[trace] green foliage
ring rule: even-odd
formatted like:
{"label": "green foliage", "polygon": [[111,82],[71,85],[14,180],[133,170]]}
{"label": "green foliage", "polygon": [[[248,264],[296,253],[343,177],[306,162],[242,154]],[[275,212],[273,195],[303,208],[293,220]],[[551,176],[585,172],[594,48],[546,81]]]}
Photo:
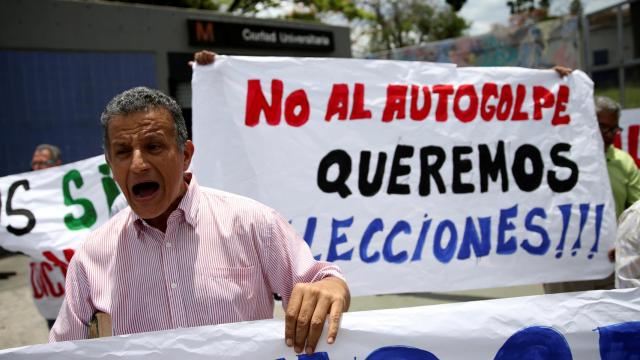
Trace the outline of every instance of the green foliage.
{"label": "green foliage", "polygon": [[509,5],[511,14],[519,14],[524,12],[531,11],[535,9],[534,0],[515,0],[511,1],[506,1],[508,7]]}
{"label": "green foliage", "polygon": [[375,19],[371,35],[370,48],[372,52],[410,46],[438,40],[460,36],[470,26],[464,19],[459,17],[450,6],[442,7],[423,0],[395,0],[389,1],[375,0],[369,4]]}
{"label": "green foliage", "polygon": [[361,19],[366,19],[371,18],[371,14],[359,7],[357,5],[354,1],[348,0],[316,0],[310,1],[322,5],[318,8],[320,12],[338,12],[344,15],[348,20]]}
{"label": "green foliage", "polygon": [[341,14],[347,21],[351,21],[355,19],[366,19],[371,18],[371,15],[357,6],[356,3],[350,0],[299,0],[297,1],[293,1],[294,9],[291,13],[285,14],[284,18],[293,19],[313,21],[318,21],[322,15],[333,14]]}
{"label": "green foliage", "polygon": [[233,0],[227,9],[228,12],[232,12],[242,14],[254,14],[258,11],[263,9],[277,7],[280,3],[280,1],[272,0]]}
{"label": "green foliage", "polygon": [[[636,84],[627,84],[624,89],[625,93],[625,97],[624,108],[636,108],[640,107],[640,85]],[[620,102],[620,90],[617,86],[607,87],[603,87],[595,86],[594,91],[595,95],[602,96],[606,96],[616,101]]]}
{"label": "green foliage", "polygon": [[[299,19],[304,20],[317,21],[319,14],[326,13],[340,13],[348,20],[367,17],[367,13],[357,7],[354,1],[348,0],[291,0],[294,10],[288,14],[283,14],[285,18]],[[269,0],[231,0],[227,11],[242,14],[253,14],[264,9],[280,7],[283,1]],[[223,3],[226,0],[216,0]]]}

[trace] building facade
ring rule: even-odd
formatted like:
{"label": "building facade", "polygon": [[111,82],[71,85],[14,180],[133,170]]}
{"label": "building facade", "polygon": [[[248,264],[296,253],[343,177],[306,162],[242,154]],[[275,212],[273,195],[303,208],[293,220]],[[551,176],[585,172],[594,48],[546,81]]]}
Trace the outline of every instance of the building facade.
{"label": "building facade", "polygon": [[1,0],[0,5],[0,95],[3,103],[0,107],[0,176],[28,171],[33,150],[38,143],[50,143],[60,146],[65,164],[100,154],[102,139],[99,117],[107,101],[121,91],[136,86],[150,86],[170,94],[183,106],[189,129],[191,117],[191,68],[187,65],[197,50],[207,49],[229,55],[321,57],[351,57],[351,45],[348,28],[309,23],[259,19],[224,15],[209,11],[108,2],[69,0]]}
{"label": "building facade", "polygon": [[585,66],[594,81],[596,94],[608,96],[620,102],[624,108],[640,108],[640,0],[627,0],[585,16],[583,20],[585,55]]}

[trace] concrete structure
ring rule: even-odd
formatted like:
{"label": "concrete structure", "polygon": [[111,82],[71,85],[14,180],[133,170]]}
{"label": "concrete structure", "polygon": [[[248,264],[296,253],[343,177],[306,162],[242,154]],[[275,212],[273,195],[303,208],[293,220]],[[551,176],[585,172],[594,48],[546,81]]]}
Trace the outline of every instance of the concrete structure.
{"label": "concrete structure", "polygon": [[585,66],[595,83],[596,94],[609,96],[620,102],[624,108],[640,108],[640,0],[626,0],[588,15],[583,19],[585,56]]}
{"label": "concrete structure", "polygon": [[348,27],[338,27],[312,23],[270,20],[223,15],[214,12],[167,7],[125,4],[109,2],[66,0],[1,0],[0,5],[0,73],[0,97],[7,106],[0,107],[0,126],[3,130],[0,145],[0,176],[26,171],[35,145],[44,142],[61,146],[64,163],[100,154],[101,132],[98,123],[99,115],[107,100],[120,91],[133,86],[144,85],[157,88],[169,93],[186,109],[185,116],[190,124],[190,85],[191,71],[187,64],[196,50],[207,49],[229,55],[337,57],[351,57],[351,46]]}

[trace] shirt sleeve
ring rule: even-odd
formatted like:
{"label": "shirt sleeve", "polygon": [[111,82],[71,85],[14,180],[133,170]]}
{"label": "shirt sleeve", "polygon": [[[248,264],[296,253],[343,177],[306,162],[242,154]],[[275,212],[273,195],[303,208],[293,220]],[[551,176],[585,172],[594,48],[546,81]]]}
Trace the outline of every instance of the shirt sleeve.
{"label": "shirt sleeve", "polygon": [[289,223],[280,215],[272,209],[271,227],[267,247],[268,254],[266,267],[268,279],[272,289],[282,296],[284,308],[286,308],[294,286],[298,283],[316,282],[325,278],[333,276],[344,280],[344,276],[338,266],[332,263],[318,260],[314,258],[308,245]]}
{"label": "shirt sleeve", "polygon": [[85,339],[88,339],[88,324],[95,310],[90,300],[90,289],[86,274],[80,260],[77,252],[69,264],[65,285],[65,297],[61,308],[55,323],[49,335],[49,342],[54,342]]}
{"label": "shirt sleeve", "polygon": [[616,270],[616,288],[628,288],[640,286],[640,212],[636,209],[632,208],[622,214],[618,230],[616,242],[616,262],[615,266]]}
{"label": "shirt sleeve", "polygon": [[640,171],[637,167],[633,159],[629,156],[628,174],[627,193],[627,197],[625,201],[625,208],[631,205],[640,200]]}

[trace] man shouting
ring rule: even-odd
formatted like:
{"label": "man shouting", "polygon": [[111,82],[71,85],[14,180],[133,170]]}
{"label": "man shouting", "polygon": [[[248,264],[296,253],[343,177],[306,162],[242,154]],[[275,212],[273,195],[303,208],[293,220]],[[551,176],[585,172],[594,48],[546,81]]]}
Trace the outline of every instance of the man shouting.
{"label": "man shouting", "polygon": [[67,272],[65,301],[50,335],[50,342],[88,338],[88,322],[97,311],[111,316],[114,335],[271,318],[273,313],[273,293],[281,293],[286,310],[285,341],[298,352],[314,352],[325,322],[328,317],[328,344],[335,341],[342,312],[347,311],[350,300],[349,290],[337,265],[314,260],[307,245],[284,218],[273,210],[251,199],[198,185],[195,175],[187,171],[194,154],[194,144],[189,140],[181,110],[175,101],[159,91],[138,87],[119,94],[109,102],[101,117],[104,134],[105,157],[130,206],[90,234],[72,259]]}

